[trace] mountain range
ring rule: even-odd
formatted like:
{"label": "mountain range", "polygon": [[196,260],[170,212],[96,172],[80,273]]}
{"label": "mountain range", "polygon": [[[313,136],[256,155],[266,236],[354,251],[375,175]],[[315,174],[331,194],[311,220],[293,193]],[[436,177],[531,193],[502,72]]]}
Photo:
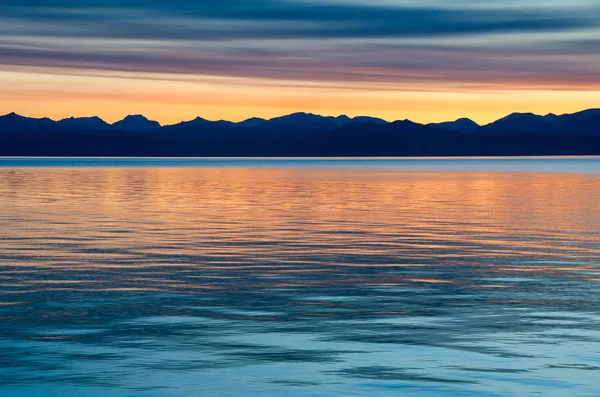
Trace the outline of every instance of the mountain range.
{"label": "mountain range", "polygon": [[304,113],[296,113],[271,119],[253,118],[239,122],[206,120],[200,117],[176,124],[163,126],[141,115],[131,115],[111,125],[98,117],[69,118],[57,121],[46,118],[31,118],[12,113],[0,117],[0,155],[7,156],[293,156],[390,156],[515,155],[567,155],[600,154],[600,109],[590,109],[576,113],[561,115],[550,114],[543,116],[530,113],[515,113],[489,124],[481,126],[467,118],[442,123],[420,124],[407,120],[390,122],[377,118],[362,116],[351,118],[344,115],[336,117]]}

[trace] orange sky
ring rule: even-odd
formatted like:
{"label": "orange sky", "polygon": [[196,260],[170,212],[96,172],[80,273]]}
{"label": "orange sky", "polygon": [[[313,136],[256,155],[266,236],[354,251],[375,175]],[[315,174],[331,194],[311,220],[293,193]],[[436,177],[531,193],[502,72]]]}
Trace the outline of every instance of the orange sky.
{"label": "orange sky", "polygon": [[254,78],[231,78],[212,76],[180,76],[171,74],[91,72],[20,68],[19,70],[0,70],[0,113],[16,112],[31,117],[47,117],[58,119],[74,116],[99,116],[109,122],[114,122],[129,114],[142,114],[165,125],[199,117],[237,121],[255,116],[268,118],[299,111],[330,115],[346,114],[350,116],[365,115],[380,117],[388,120],[407,119],[422,123],[451,120],[467,116],[480,123],[491,122],[512,112],[567,113],[600,106],[600,90],[583,90],[577,87],[567,87],[553,90],[545,89],[517,90],[509,85],[499,85],[487,87],[450,84],[404,84],[396,86],[371,83],[325,83]]}

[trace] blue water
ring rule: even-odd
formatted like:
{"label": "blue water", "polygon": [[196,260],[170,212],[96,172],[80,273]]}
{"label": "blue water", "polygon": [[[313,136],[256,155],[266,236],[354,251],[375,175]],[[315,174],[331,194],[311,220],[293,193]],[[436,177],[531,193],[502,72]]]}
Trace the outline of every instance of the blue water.
{"label": "blue water", "polygon": [[598,173],[599,156],[575,157],[451,157],[423,158],[417,157],[385,158],[366,157],[359,158],[173,158],[87,157],[55,157],[51,158],[21,157],[0,157],[0,167],[116,167],[129,168],[144,167],[165,168],[169,167],[184,168],[210,167],[214,168],[241,167],[257,168],[262,167],[294,168],[307,167],[318,168],[325,167],[330,168],[334,167],[353,168],[378,167],[397,169],[404,171],[491,171],[538,172],[542,173],[557,172]]}
{"label": "blue water", "polygon": [[597,396],[600,389],[600,231],[600,158],[377,159],[63,159],[0,158],[0,397],[57,396],[489,396]]}

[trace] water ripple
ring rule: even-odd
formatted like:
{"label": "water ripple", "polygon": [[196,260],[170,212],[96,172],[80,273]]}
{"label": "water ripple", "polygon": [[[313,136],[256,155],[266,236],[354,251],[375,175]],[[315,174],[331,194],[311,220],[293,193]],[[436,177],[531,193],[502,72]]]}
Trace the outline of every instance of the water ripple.
{"label": "water ripple", "polygon": [[40,396],[160,396],[205,395],[266,396],[402,395],[429,396],[594,396],[600,385],[592,375],[600,366],[600,211],[600,159],[586,159],[597,171],[559,173],[561,159],[553,161],[547,173],[541,158],[533,170],[501,167],[481,172],[472,161],[445,169],[439,163],[421,164],[384,160],[369,164],[351,162],[275,167],[213,163],[201,167],[173,168],[176,164],[127,167],[69,168],[63,159],[60,167],[0,168],[0,395],[9,397]]}

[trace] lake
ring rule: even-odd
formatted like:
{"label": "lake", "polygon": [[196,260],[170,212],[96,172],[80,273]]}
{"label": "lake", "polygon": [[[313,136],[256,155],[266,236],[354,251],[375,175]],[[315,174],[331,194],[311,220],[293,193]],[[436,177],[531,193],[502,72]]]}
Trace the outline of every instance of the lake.
{"label": "lake", "polygon": [[519,396],[598,397],[600,362],[600,157],[567,158],[259,159],[0,158],[0,395],[4,397],[323,396]]}

